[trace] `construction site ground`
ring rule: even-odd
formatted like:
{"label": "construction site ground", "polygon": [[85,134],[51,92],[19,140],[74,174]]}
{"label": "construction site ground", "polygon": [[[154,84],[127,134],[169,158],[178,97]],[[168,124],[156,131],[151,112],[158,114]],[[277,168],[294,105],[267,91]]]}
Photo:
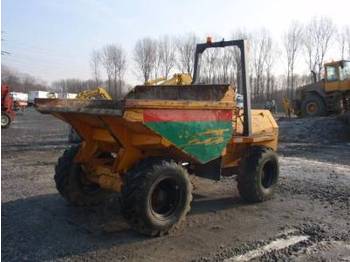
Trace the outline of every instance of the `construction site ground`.
{"label": "construction site ground", "polygon": [[328,117],[309,119],[280,119],[280,143],[279,147],[280,165],[280,178],[277,193],[272,200],[257,204],[248,204],[242,201],[236,188],[235,178],[226,178],[219,182],[193,178],[195,187],[192,208],[185,222],[169,235],[157,238],[149,238],[133,232],[122,218],[119,211],[118,195],[113,196],[108,203],[94,208],[78,208],[71,206],[57,193],[53,179],[54,169],[57,159],[68,145],[67,140],[68,129],[65,124],[49,115],[40,115],[33,108],[19,114],[10,128],[2,131],[1,163],[2,211],[2,261],[40,261],[45,260],[70,261],[250,261],[350,261],[350,128],[337,117]]}

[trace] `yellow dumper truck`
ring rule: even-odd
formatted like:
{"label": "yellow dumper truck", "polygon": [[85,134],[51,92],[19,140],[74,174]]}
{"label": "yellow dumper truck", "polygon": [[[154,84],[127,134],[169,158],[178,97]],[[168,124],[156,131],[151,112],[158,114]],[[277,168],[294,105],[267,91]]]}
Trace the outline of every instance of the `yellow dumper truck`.
{"label": "yellow dumper truck", "polygon": [[[217,180],[224,176],[238,174],[238,189],[244,199],[251,202],[259,202],[271,198],[277,183],[279,172],[278,158],[275,152],[277,147],[278,127],[270,112],[266,110],[250,110],[250,91],[247,79],[246,56],[246,40],[232,40],[234,41],[208,42],[197,45],[195,56],[195,67],[192,85],[182,85],[136,86],[122,101],[104,100],[80,100],[40,99],[36,100],[36,107],[39,112],[52,115],[70,124],[82,138],[82,144],[67,149],[59,159],[55,171],[55,180],[58,191],[70,203],[80,206],[86,206],[98,204],[108,198],[110,192],[120,192],[121,212],[132,228],[141,233],[151,236],[157,236],[165,234],[185,217],[190,210],[192,198],[192,187],[189,176],[194,175]],[[235,100],[236,90],[229,84],[206,85],[198,83],[200,55],[208,48],[217,48],[235,45],[241,52],[244,106],[243,110],[236,107]]]}

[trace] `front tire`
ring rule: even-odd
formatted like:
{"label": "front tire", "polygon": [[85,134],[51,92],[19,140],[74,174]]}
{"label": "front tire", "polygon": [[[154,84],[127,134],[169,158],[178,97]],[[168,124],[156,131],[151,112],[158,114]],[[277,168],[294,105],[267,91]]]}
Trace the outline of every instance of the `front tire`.
{"label": "front tire", "polygon": [[241,161],[238,178],[238,189],[240,194],[242,198],[249,202],[261,202],[272,198],[274,192],[276,187],[279,175],[279,165],[277,155],[274,151],[268,148],[260,146],[254,146],[248,150],[247,154]]}
{"label": "front tire", "polygon": [[76,206],[92,206],[97,205],[105,201],[108,197],[110,193],[102,188],[98,185],[87,180],[85,174],[80,165],[73,162],[75,156],[79,150],[79,146],[73,146],[64,151],[63,155],[59,158],[58,163],[55,168],[55,174],[54,179],[56,183],[56,187],[60,194],[70,203]]}
{"label": "front tire", "polygon": [[326,115],[326,106],[324,102],[320,96],[312,94],[313,95],[309,95],[302,101],[301,108],[301,113],[303,117],[309,117],[322,116]]}
{"label": "front tire", "polygon": [[192,186],[187,171],[181,166],[172,161],[168,161],[151,158],[142,161],[128,172],[124,175],[124,184],[122,189],[121,200],[122,214],[132,228],[142,234],[150,236],[159,236],[167,233],[186,216],[190,209],[190,204],[192,200]]}

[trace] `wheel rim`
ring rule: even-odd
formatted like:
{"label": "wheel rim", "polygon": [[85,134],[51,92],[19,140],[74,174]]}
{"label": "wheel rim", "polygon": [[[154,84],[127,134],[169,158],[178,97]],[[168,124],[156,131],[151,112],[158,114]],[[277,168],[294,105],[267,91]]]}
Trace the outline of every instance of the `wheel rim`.
{"label": "wheel rim", "polygon": [[310,114],[314,114],[318,111],[318,107],[316,103],[315,102],[312,102],[308,103],[306,108],[308,113]]}
{"label": "wheel rim", "polygon": [[176,210],[180,202],[181,196],[180,192],[180,188],[176,180],[170,178],[166,178],[158,182],[153,188],[150,199],[150,206],[153,214],[160,218],[167,218],[173,214]]}
{"label": "wheel rim", "polygon": [[264,188],[267,189],[274,185],[276,182],[276,173],[277,169],[276,166],[273,161],[267,161],[263,167],[262,172],[261,183]]}
{"label": "wheel rim", "polygon": [[1,125],[4,126],[8,125],[9,121],[9,118],[5,115],[1,115]]}

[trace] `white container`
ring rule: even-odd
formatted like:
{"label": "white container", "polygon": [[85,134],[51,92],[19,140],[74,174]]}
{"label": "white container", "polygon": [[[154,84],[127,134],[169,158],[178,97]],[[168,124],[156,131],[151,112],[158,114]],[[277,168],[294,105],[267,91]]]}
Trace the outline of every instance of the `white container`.
{"label": "white container", "polygon": [[12,96],[14,101],[19,101],[28,102],[28,94],[20,92],[10,92],[10,93]]}
{"label": "white container", "polygon": [[58,96],[58,98],[63,99],[75,99],[77,95],[76,93],[59,93]]}
{"label": "white container", "polygon": [[48,92],[47,95],[46,99],[47,98],[52,98],[53,99],[58,98],[58,93],[54,92]]}
{"label": "white container", "polygon": [[67,97],[65,98],[70,99],[75,99],[77,97],[77,93],[67,93]]}
{"label": "white container", "polygon": [[28,95],[28,103],[33,104],[34,104],[34,100],[37,98],[48,98],[48,96],[49,92],[45,91],[30,91]]}

